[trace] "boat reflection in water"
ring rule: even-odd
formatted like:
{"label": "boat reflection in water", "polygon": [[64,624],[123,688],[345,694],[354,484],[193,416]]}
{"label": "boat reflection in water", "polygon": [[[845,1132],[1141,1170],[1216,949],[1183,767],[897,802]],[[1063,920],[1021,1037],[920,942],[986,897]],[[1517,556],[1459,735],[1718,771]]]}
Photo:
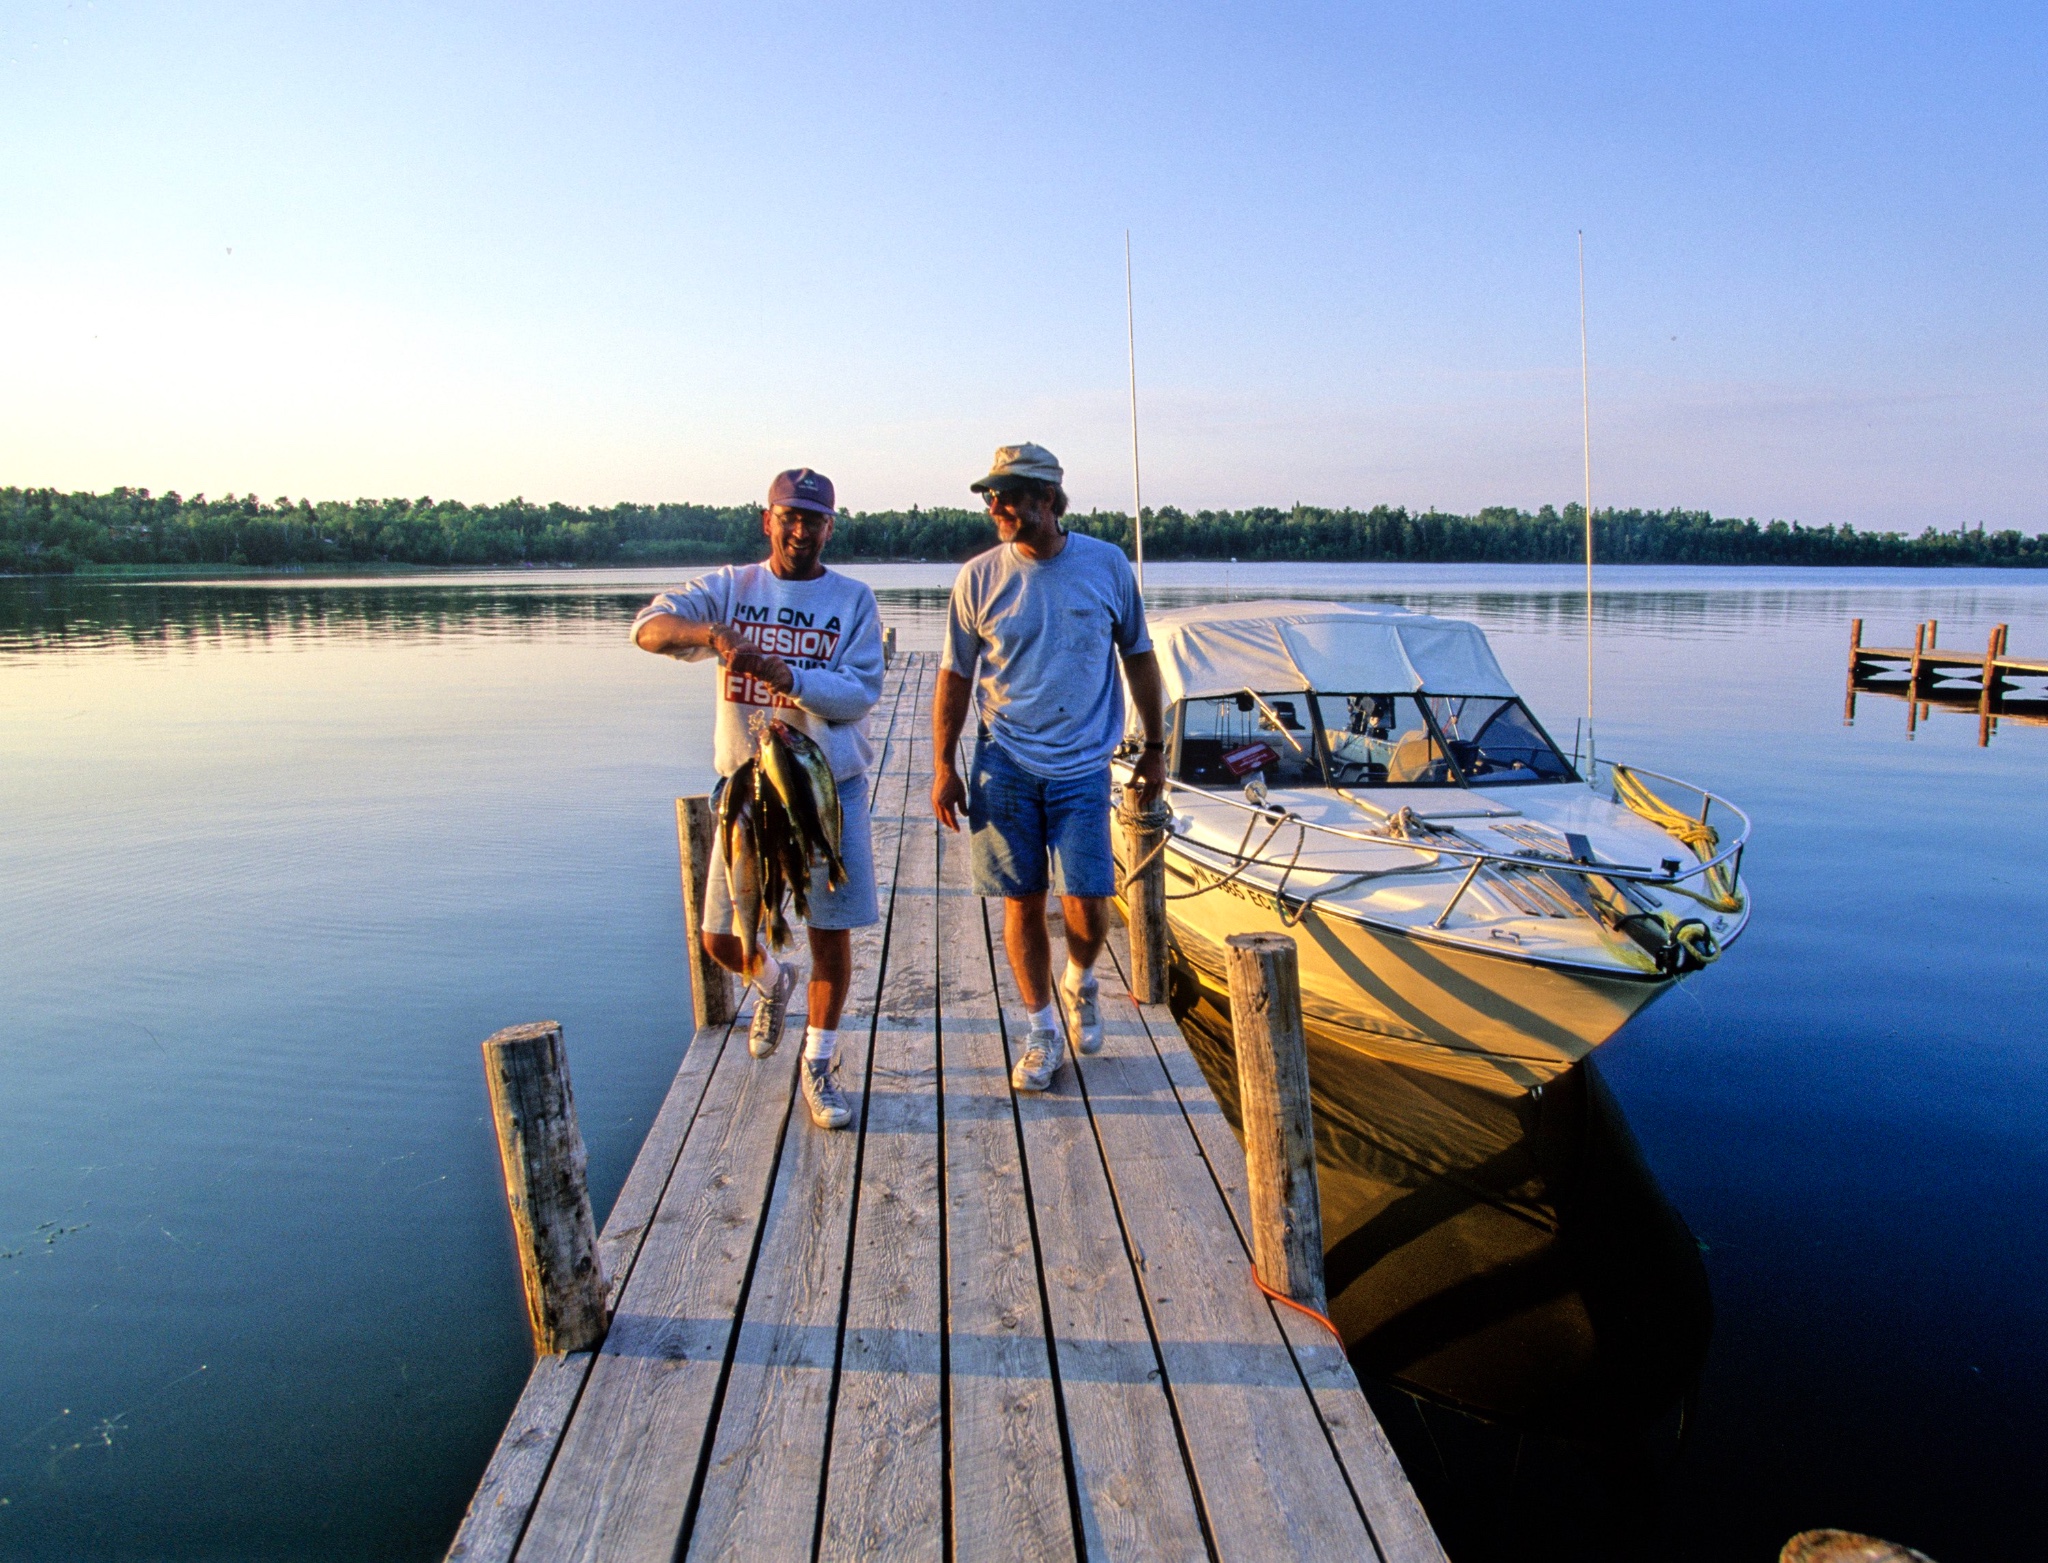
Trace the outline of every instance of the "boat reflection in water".
{"label": "boat reflection in water", "polygon": [[[1707,1275],[1695,1239],[1653,1181],[1613,1096],[1589,1058],[1531,1092],[1510,1096],[1366,1054],[1310,1032],[1309,1047],[1330,1312],[1412,1478],[1455,1557],[1605,1554],[1602,1533],[1642,1536],[1661,1473],[1675,1456],[1712,1329]],[[1227,1009],[1179,966],[1169,994],[1177,1018],[1234,1128],[1238,1102]],[[1534,1502],[1526,1489],[1533,1478],[1550,1489]]]}

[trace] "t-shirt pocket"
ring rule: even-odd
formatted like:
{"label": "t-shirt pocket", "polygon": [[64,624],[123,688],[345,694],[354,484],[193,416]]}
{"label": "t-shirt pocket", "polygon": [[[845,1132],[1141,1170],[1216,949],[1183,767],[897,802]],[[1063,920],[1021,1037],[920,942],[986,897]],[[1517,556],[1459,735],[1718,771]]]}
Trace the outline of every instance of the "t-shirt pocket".
{"label": "t-shirt pocket", "polygon": [[1083,656],[1100,649],[1102,632],[1100,610],[1093,606],[1072,606],[1057,614],[1057,640],[1061,654]]}

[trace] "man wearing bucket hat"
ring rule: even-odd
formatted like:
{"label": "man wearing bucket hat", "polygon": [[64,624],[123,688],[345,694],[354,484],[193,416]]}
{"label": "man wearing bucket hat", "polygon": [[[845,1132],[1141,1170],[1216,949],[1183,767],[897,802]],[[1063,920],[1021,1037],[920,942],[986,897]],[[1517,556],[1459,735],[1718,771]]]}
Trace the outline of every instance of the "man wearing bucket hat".
{"label": "man wearing bucket hat", "polygon": [[[984,496],[1000,542],[962,567],[952,590],[947,639],[935,694],[933,807],[941,823],[956,831],[963,807],[969,821],[974,890],[1003,897],[1005,948],[1029,1017],[1027,1039],[1011,1075],[1017,1090],[1045,1091],[1065,1060],[1066,1030],[1084,1055],[1100,1049],[1102,1033],[1093,966],[1107,931],[1107,901],[1116,886],[1110,839],[1110,759],[1124,733],[1123,683],[1127,680],[1146,738],[1133,778],[1141,806],[1157,797],[1164,780],[1161,684],[1133,572],[1120,548],[1060,525],[1067,506],[1062,467],[1044,447],[1029,443],[999,447],[989,473],[970,487]],[[1061,895],[1068,960],[1055,999],[1045,909],[1049,888]],[[971,698],[978,694],[981,728],[970,779],[962,780],[955,758]]]}
{"label": "man wearing bucket hat", "polygon": [[[868,585],[824,568],[821,559],[837,514],[831,480],[805,467],[778,474],[761,517],[770,552],[764,563],[723,567],[657,596],[634,620],[633,639],[642,649],[690,662],[716,656],[721,663],[714,733],[714,760],[721,787],[755,752],[749,718],[762,711],[806,732],[822,748],[837,784],[843,814],[841,856],[847,876],[836,890],[816,866],[808,895],[811,966],[802,1080],[807,1107],[819,1128],[842,1128],[852,1115],[834,1077],[837,1030],[851,978],[851,930],[878,922],[866,775],[873,758],[867,719],[882,690],[884,662],[877,604]],[[743,954],[720,843],[707,874],[703,942],[706,952],[727,970],[741,971]],[[778,1044],[798,974],[769,954],[760,978],[748,1045],[756,1058],[769,1056]]]}

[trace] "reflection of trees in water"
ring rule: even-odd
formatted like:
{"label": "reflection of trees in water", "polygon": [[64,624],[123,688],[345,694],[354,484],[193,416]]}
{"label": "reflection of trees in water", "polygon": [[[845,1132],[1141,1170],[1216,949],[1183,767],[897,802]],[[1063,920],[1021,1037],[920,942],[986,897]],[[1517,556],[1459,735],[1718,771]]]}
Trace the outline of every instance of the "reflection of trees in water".
{"label": "reflection of trees in water", "polygon": [[452,634],[541,639],[619,634],[648,596],[648,591],[556,592],[449,585],[335,586],[139,585],[33,580],[0,592],[0,646],[169,649],[203,643],[288,641],[375,635],[380,639],[428,639]]}
{"label": "reflection of trees in water", "polygon": [[[454,582],[208,584],[116,582],[45,577],[0,582],[0,650],[71,649],[167,650],[206,645],[376,636],[380,640],[421,640],[455,636],[542,640],[623,637],[626,626],[661,584],[547,585],[514,577],[502,583]],[[897,613],[919,619],[943,615],[948,598],[946,588],[883,588],[876,591],[886,618]],[[699,573],[680,569],[678,580]]]}
{"label": "reflection of trees in water", "polygon": [[[413,576],[382,580],[204,583],[65,577],[0,578],[0,647],[121,645],[130,647],[355,631],[402,636],[432,636],[472,630],[540,637],[609,632],[631,616],[661,584],[547,570],[460,581]],[[1310,583],[1216,564],[1198,584],[1155,581],[1147,601],[1155,611],[1253,595],[1379,604],[1474,620],[1490,630],[1576,637],[1583,632],[1584,598],[1572,589],[1452,586],[1390,589],[1368,582],[1370,567],[1334,566]],[[1789,589],[1743,585],[1641,589],[1618,585],[1610,575],[1595,596],[1596,624],[1606,632],[1686,640],[1810,628],[1870,613],[1870,587]],[[1900,623],[1937,611],[1956,626],[2031,618],[2039,600],[2008,588],[1923,587],[1900,599]],[[854,567],[853,574],[872,575],[885,617],[923,628],[944,613],[952,566],[936,566],[932,585],[887,582],[888,571]],[[676,581],[702,573],[698,567],[677,567]]]}
{"label": "reflection of trees in water", "polygon": [[[1697,1243],[1655,1184],[1610,1091],[1589,1062],[1548,1084],[1540,1096],[1502,1097],[1424,1071],[1366,1058],[1339,1044],[1311,1037],[1319,1172],[1332,1314],[1407,1469],[1460,1560],[1489,1556],[1606,1556],[1608,1531],[1640,1542],[1705,1356],[1712,1306]],[[1175,983],[1175,1011],[1227,1114],[1237,1121],[1227,1015],[1190,985]],[[1640,1556],[1618,1539],[1613,1556]]]}
{"label": "reflection of trees in water", "polygon": [[[1849,617],[1870,614],[1873,593],[1898,589],[1882,582],[1846,587],[1779,588],[1732,582],[1724,586],[1646,588],[1629,585],[1625,574],[1609,571],[1596,578],[1595,619],[1597,629],[1691,638],[1775,629],[1811,629],[1817,621],[1846,630]],[[1377,586],[1315,584],[1242,569],[1234,581],[1236,599],[1268,598],[1380,605],[1474,621],[1491,630],[1582,634],[1585,618],[1584,591],[1552,587],[1513,589],[1506,570],[1501,588],[1454,586],[1402,589],[1393,581]],[[2008,588],[1930,587],[1916,582],[1914,596],[1901,596],[1895,613],[1902,624],[1933,611],[1918,602],[1922,593],[1959,626],[2027,616],[2038,611],[2039,593]],[[1146,594],[1153,611],[1217,602],[1224,577],[1198,586],[1156,584]],[[1354,580],[1370,567],[1339,566],[1340,578]]]}

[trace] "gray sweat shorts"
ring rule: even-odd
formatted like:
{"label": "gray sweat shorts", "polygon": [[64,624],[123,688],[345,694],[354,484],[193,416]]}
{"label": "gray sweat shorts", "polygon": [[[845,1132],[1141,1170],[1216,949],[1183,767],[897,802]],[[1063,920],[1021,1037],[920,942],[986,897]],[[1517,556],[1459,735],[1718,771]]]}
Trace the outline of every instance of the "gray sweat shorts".
{"label": "gray sweat shorts", "polygon": [[[867,777],[863,774],[837,781],[843,819],[841,853],[847,876],[837,891],[829,888],[823,862],[814,864],[809,892],[810,927],[823,930],[843,930],[870,926],[880,921],[873,860]],[[703,926],[705,932],[738,934],[721,841],[715,837],[707,878]]]}

